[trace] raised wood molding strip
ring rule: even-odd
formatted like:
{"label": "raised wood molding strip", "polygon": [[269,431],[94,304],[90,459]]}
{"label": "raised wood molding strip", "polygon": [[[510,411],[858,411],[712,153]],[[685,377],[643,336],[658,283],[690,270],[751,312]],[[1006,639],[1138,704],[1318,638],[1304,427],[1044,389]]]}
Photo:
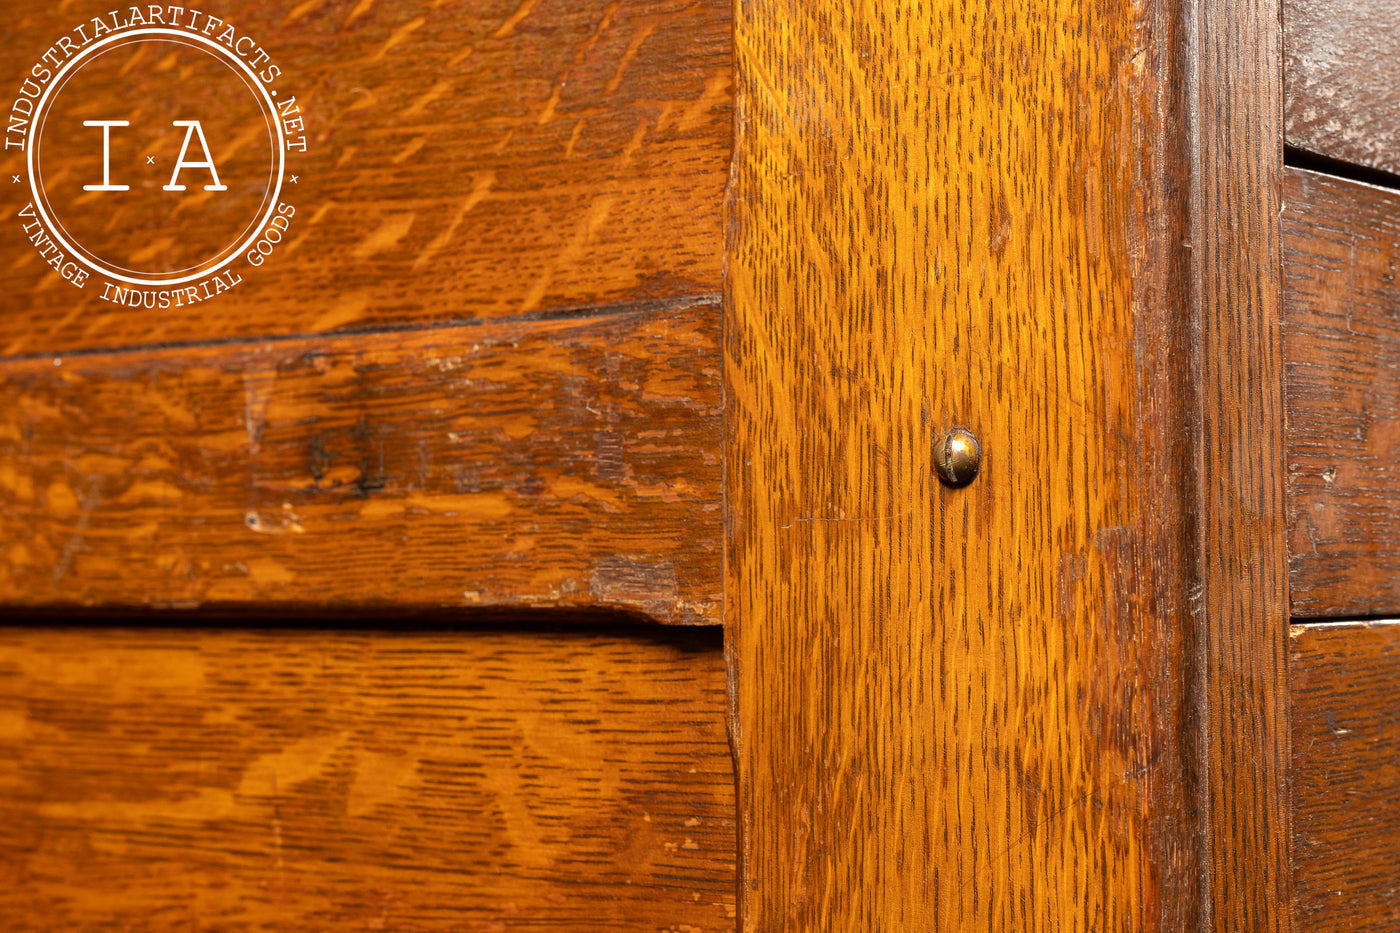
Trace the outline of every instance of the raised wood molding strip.
{"label": "raised wood molding strip", "polygon": [[1284,99],[1280,0],[1190,0],[1193,22],[1190,42],[1191,210],[1188,236],[1195,406],[1189,479],[1196,492],[1194,517],[1198,588],[1188,592],[1199,640],[1193,697],[1198,703],[1204,768],[1200,788],[1207,853],[1201,898],[1207,927],[1219,933],[1272,933],[1289,930],[1289,736],[1287,666],[1288,593],[1281,233]]}

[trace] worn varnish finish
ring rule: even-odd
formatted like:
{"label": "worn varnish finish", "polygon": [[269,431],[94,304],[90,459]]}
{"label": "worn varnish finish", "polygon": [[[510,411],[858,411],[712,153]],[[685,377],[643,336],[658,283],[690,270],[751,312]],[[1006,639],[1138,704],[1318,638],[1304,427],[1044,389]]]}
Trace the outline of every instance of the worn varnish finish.
{"label": "worn varnish finish", "polygon": [[1207,926],[1219,933],[1289,930],[1289,746],[1286,630],[1289,606],[1286,504],[1282,253],[1280,219],[1283,182],[1283,97],[1279,0],[1202,0],[1193,4],[1190,156],[1192,160],[1191,221],[1183,244],[1189,257],[1194,368],[1187,393],[1193,396],[1189,454],[1174,464],[1194,501],[1196,585],[1169,598],[1188,600],[1194,618],[1199,655],[1186,665],[1196,679],[1189,700],[1199,703],[1199,750],[1204,763],[1200,789],[1207,854],[1201,894]]}
{"label": "worn varnish finish", "polygon": [[[123,309],[64,283],[25,238],[16,215],[26,204],[27,187],[8,183],[24,164],[18,151],[0,152],[4,219],[0,240],[0,356],[238,335],[293,334],[394,323],[439,321],[688,296],[720,288],[720,210],[732,139],[730,0],[326,0],[296,3],[226,0],[218,14],[267,46],[306,113],[310,149],[282,198],[297,208],[289,242],[261,269],[237,263],[245,282],[213,304],[166,310]],[[21,79],[55,40],[103,6],[26,2],[7,10],[5,43],[0,50],[0,84],[17,94]],[[150,61],[122,75],[121,116],[137,126],[165,117],[144,100],[140,88],[160,72]],[[220,233],[188,222],[169,235],[196,239]],[[187,87],[186,110],[199,110],[198,84]]]}
{"label": "worn varnish finish", "polygon": [[[1048,5],[1026,18],[975,5],[769,2],[738,8],[736,161],[728,228],[726,617],[741,821],[741,922],[743,930],[1285,930],[1287,901],[1284,684],[1285,625],[1277,229],[1282,107],[1277,7],[1270,3]],[[985,452],[982,475],[961,491],[941,487],[931,468],[932,440],[959,423],[975,431]]]}
{"label": "worn varnish finish", "polygon": [[1285,80],[1287,95],[1286,131],[1288,144],[1322,155],[1395,173],[1400,172],[1400,88],[1395,79],[1395,64],[1400,52],[1400,6],[1386,0],[1284,0]]}
{"label": "worn varnish finish", "polygon": [[1293,615],[1301,617],[1352,616],[1400,612],[1400,290],[1393,273],[1400,256],[1400,194],[1311,172],[1289,170],[1285,197],[1286,329],[1291,586]]}
{"label": "worn varnish finish", "polygon": [[724,681],[718,633],[628,636],[532,629],[514,633],[374,634],[353,632],[75,631],[0,629],[0,911],[6,931],[369,930],[725,931],[734,925],[734,836],[732,767],[724,730]]}
{"label": "worn varnish finish", "polygon": [[0,365],[0,604],[265,608],[275,606],[610,606],[677,623],[718,622],[720,589],[720,386],[717,305],[697,303],[570,317],[339,338],[67,357]]}
{"label": "worn varnish finish", "polygon": [[1400,683],[1400,622],[1295,625],[1291,630],[1293,765],[1294,930],[1312,933],[1354,933],[1394,929],[1400,926],[1400,769],[1400,708],[1396,702],[1396,685]]}

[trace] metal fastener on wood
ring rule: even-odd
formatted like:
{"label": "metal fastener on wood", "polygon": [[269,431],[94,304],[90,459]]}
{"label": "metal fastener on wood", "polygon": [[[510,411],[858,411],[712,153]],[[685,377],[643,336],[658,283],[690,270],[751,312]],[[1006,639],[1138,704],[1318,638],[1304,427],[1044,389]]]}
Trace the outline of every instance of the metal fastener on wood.
{"label": "metal fastener on wood", "polygon": [[981,455],[980,444],[975,435],[963,428],[953,428],[936,442],[934,448],[934,466],[941,480],[949,486],[958,487],[966,485],[976,477],[980,469]]}

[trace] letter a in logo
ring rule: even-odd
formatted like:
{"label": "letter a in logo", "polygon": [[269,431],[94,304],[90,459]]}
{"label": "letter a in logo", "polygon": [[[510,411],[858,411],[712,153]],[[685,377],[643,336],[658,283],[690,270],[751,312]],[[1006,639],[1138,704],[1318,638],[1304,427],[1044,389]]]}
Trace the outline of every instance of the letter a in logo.
{"label": "letter a in logo", "polygon": [[[205,191],[226,191],[227,187],[221,184],[201,126],[200,121],[174,121],[173,126],[186,126],[187,132],[170,183],[162,189],[168,192],[186,190],[185,186],[178,184],[180,171],[184,168],[207,168],[212,176],[213,184],[204,186]],[[204,162],[186,162],[185,157],[192,138],[197,134],[205,158]]]}

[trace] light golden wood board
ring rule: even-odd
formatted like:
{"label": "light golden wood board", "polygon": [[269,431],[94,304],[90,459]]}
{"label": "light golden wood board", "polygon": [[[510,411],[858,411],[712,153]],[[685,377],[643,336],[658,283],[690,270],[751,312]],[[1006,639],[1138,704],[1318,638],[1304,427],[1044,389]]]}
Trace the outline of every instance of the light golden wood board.
{"label": "light golden wood board", "polygon": [[724,674],[717,633],[583,633],[537,627],[515,632],[374,633],[350,631],[0,630],[0,916],[7,931],[275,931],[388,930],[724,931],[734,924],[734,811],[732,769],[724,728]]}

